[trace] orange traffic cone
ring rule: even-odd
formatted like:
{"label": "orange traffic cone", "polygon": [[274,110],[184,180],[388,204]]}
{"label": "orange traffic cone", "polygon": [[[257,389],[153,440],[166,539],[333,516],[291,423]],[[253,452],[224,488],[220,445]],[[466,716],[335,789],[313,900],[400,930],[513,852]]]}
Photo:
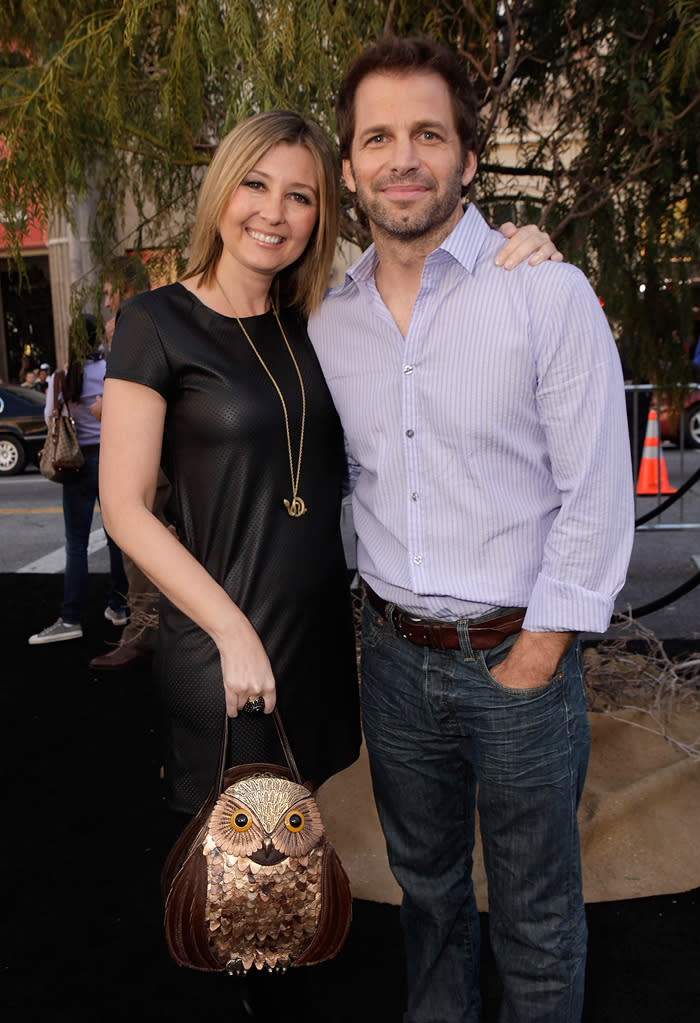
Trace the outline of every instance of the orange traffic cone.
{"label": "orange traffic cone", "polygon": [[670,485],[665,464],[659,443],[658,417],[656,410],[650,409],[648,416],[647,427],[639,470],[636,493],[643,496],[649,496],[661,494],[667,495],[677,492]]}

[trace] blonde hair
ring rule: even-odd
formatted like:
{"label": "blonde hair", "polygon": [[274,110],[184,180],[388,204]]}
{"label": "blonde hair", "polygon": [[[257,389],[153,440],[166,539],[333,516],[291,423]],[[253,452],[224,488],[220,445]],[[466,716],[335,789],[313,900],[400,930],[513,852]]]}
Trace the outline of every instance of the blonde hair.
{"label": "blonde hair", "polygon": [[319,194],[319,216],[305,251],[294,264],[280,271],[273,285],[280,305],[298,306],[307,316],[319,304],[327,287],[336,244],[338,227],[339,183],[338,161],[330,141],[318,124],[292,111],[278,110],[254,115],[239,124],[222,140],[208,169],[200,193],[185,279],[201,274],[203,284],[212,284],[223,247],[218,225],[230,198],[249,172],[268,150],[280,143],[305,146],[313,158],[318,178]]}

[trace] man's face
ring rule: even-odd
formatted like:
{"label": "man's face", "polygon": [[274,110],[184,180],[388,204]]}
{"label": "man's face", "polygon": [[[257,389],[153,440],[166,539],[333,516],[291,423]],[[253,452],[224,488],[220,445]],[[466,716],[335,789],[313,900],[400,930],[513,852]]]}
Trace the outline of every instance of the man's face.
{"label": "man's face", "polygon": [[435,245],[440,244],[462,216],[461,191],[472,179],[476,170],[476,156],[472,151],[464,159],[454,121],[447,84],[441,76],[432,72],[373,73],[362,79],[355,96],[355,128],[350,159],[343,160],[344,180],[371,223],[373,232],[408,241],[428,236]]}
{"label": "man's face", "polygon": [[104,302],[104,307],[109,309],[114,316],[115,316],[121,301],[121,293],[118,288],[114,288],[111,282],[105,282],[103,286]]}

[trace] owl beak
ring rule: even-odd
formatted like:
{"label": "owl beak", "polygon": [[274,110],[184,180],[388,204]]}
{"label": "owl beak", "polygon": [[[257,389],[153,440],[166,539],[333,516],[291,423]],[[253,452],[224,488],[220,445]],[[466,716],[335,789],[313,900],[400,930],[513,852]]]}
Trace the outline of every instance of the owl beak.
{"label": "owl beak", "polygon": [[275,848],[271,837],[267,836],[262,839],[261,847],[250,854],[250,859],[264,866],[272,866],[284,860],[287,856]]}

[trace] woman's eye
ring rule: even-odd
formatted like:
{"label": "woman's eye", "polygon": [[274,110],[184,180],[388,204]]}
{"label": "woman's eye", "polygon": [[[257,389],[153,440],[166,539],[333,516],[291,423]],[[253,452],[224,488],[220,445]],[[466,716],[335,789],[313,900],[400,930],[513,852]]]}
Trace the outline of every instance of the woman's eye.
{"label": "woman's eye", "polygon": [[294,192],[290,196],[294,201],[305,205],[309,205],[311,201],[308,196],[302,193]]}
{"label": "woman's eye", "polygon": [[253,190],[260,190],[264,188],[264,186],[262,182],[255,180],[243,181],[244,186]]}

